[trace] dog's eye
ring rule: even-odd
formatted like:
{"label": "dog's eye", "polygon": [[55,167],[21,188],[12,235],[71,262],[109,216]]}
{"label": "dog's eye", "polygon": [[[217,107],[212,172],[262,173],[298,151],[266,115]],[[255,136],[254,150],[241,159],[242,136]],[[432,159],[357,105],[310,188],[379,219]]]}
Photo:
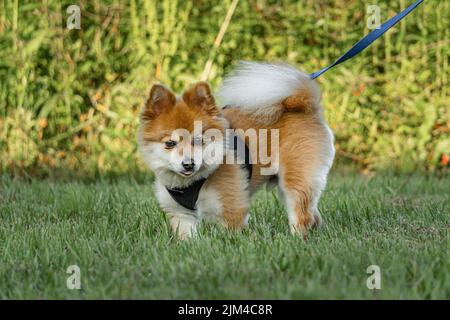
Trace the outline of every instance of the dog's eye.
{"label": "dog's eye", "polygon": [[192,145],[196,145],[199,146],[204,144],[203,140],[201,136],[197,137],[194,137],[192,141]]}
{"label": "dog's eye", "polygon": [[177,143],[176,142],[172,140],[169,140],[165,142],[166,149],[170,149],[176,146]]}

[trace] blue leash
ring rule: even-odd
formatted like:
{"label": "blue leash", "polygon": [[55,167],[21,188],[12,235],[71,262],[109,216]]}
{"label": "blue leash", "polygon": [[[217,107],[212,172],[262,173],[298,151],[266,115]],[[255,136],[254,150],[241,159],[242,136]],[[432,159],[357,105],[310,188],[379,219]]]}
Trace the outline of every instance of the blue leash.
{"label": "blue leash", "polygon": [[419,5],[424,1],[422,0],[418,0],[403,11],[398,14],[380,26],[380,28],[374,30],[368,34],[360,40],[349,50],[342,56],[332,64],[324,68],[319,71],[312,73],[310,76],[311,79],[315,79],[328,70],[335,66],[340,64],[356,55],[372,44],[374,41],[380,37],[387,31],[405,17]]}

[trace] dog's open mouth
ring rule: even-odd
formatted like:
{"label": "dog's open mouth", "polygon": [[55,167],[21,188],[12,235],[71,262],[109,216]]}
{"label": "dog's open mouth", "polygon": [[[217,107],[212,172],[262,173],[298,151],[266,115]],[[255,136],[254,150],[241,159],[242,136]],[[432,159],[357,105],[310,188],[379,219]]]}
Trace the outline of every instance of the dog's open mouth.
{"label": "dog's open mouth", "polygon": [[180,174],[186,177],[190,177],[189,176],[193,175],[194,171],[190,170],[188,171],[180,171]]}

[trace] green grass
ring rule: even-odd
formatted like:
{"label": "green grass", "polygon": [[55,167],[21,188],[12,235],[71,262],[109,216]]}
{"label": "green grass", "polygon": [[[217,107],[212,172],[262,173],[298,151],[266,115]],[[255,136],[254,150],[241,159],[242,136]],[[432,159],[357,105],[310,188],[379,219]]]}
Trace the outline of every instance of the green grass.
{"label": "green grass", "polygon": [[[0,176],[0,298],[278,298],[284,299],[315,298],[365,298],[374,299],[397,298],[450,298],[449,216],[450,200],[449,196],[450,182],[449,177],[380,175],[370,178],[350,174],[334,173],[319,205],[326,223],[322,229],[311,233],[307,242],[288,233],[286,213],[276,195],[266,191],[260,192],[253,201],[250,227],[242,233],[234,234],[210,225],[202,226],[199,238],[188,242],[176,241],[170,233],[163,213],[159,210],[151,189],[151,183],[138,183],[131,179],[120,179],[116,181],[76,182],[23,181]],[[67,290],[66,285],[66,268],[74,263],[81,268],[82,290]],[[381,290],[368,290],[366,269],[371,264],[379,265],[382,273]]]}

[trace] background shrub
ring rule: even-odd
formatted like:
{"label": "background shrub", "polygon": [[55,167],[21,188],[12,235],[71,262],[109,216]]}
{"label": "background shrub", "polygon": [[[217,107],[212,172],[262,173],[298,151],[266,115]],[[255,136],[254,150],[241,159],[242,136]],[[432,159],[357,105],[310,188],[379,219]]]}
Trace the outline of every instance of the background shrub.
{"label": "background shrub", "polygon": [[[0,170],[16,174],[47,175],[62,171],[93,176],[141,172],[142,166],[136,148],[137,114],[152,83],[160,81],[179,91],[198,79],[210,54],[212,45],[231,1],[207,0],[183,1],[179,0],[85,1],[16,1],[1,0],[0,8]],[[318,80],[322,86],[326,116],[335,134],[339,162],[354,163],[360,168],[370,170],[391,168],[402,171],[443,169],[447,164],[450,147],[450,99],[448,93],[450,43],[450,1],[426,1],[418,9],[361,55],[329,72]],[[308,72],[317,71],[340,56],[367,32],[365,1],[345,1],[247,0],[239,3],[221,46],[216,53],[209,80],[215,88],[238,60],[286,61]],[[411,1],[376,1],[384,21],[406,7]],[[66,9],[71,3],[81,6],[81,30],[67,30],[66,25]]]}

